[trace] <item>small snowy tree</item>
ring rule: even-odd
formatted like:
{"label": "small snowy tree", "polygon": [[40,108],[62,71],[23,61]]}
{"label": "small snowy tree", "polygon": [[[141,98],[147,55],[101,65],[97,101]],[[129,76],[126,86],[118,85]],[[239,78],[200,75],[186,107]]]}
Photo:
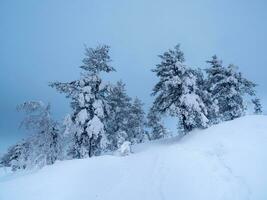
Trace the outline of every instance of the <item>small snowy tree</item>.
{"label": "small snowy tree", "polygon": [[262,106],[259,98],[254,98],[256,99],[252,99],[252,103],[254,104],[254,113],[257,114],[262,114]]}
{"label": "small snowy tree", "polygon": [[129,141],[134,144],[135,143],[139,143],[144,141],[145,132],[144,128],[145,122],[144,112],[142,107],[143,105],[139,99],[135,98],[133,103],[131,99],[127,94],[125,88],[125,84],[120,81],[116,83],[116,85],[111,88],[108,97],[108,103],[110,112],[109,113],[107,125],[107,130],[109,142],[109,150],[113,151],[119,148],[125,141]]}
{"label": "small snowy tree", "polygon": [[162,121],[161,118],[160,113],[158,113],[155,109],[151,108],[147,116],[147,126],[151,128],[151,133],[149,135],[149,139],[152,140],[158,139],[162,138],[167,137],[168,133],[168,132],[164,126]]}
{"label": "small snowy tree", "polygon": [[64,118],[60,128],[60,132],[61,138],[60,142],[61,152],[59,156],[59,159],[62,160],[68,159],[72,159],[72,154],[69,154],[69,151],[72,147],[73,149],[75,139],[75,135],[74,135],[76,128],[75,124],[74,124],[70,114],[67,114]]}
{"label": "small snowy tree", "polygon": [[37,167],[42,167],[45,165],[50,165],[54,163],[57,159],[60,151],[59,140],[59,133],[58,129],[57,124],[51,117],[50,110],[50,105],[46,105],[39,101],[30,101],[22,104],[18,106],[18,110],[26,113],[26,116],[22,122],[21,126],[34,133],[30,137],[20,142],[9,148],[8,152],[2,157],[1,162],[4,166],[10,167],[14,170],[30,168]]}
{"label": "small snowy tree", "polygon": [[22,122],[22,126],[35,133],[27,140],[30,142],[30,151],[28,161],[32,166],[39,166],[41,167],[45,165],[50,165],[54,163],[57,159],[59,154],[60,149],[59,144],[59,132],[57,123],[51,118],[50,105],[46,105],[39,101],[30,101],[22,104],[18,106],[18,110],[26,113],[26,116]]}
{"label": "small snowy tree", "polygon": [[100,76],[100,73],[104,72],[108,73],[116,70],[111,66],[109,64],[111,60],[109,54],[109,47],[105,45],[102,45],[95,48],[86,48],[85,57],[83,60],[83,65],[80,67],[84,70],[79,80],[74,81],[67,83],[55,82],[50,84],[50,86],[56,88],[61,93],[65,93],[67,98],[71,98],[71,105],[73,112],[71,118],[75,127],[74,134],[74,142],[73,147],[69,150],[69,154],[74,158],[79,158],[90,157],[96,155],[98,155],[107,148],[108,144],[105,125],[108,114],[107,97],[109,85],[104,84]]}
{"label": "small snowy tree", "polygon": [[130,141],[132,145],[133,144],[143,142],[145,139],[145,134],[146,134],[144,129],[145,127],[145,113],[143,109],[143,103],[136,97],[133,101],[130,107],[128,115],[128,120],[127,127],[128,125],[127,136],[127,141]]}
{"label": "small snowy tree", "polygon": [[184,63],[185,60],[183,52],[180,50],[180,46],[178,45],[172,50],[170,50],[159,56],[161,59],[161,63],[156,66],[156,69],[153,70],[160,79],[158,83],[154,87],[152,95],[156,96],[154,101],[153,106],[158,112],[163,113],[167,112],[171,115],[179,118],[179,126],[182,132],[186,133],[190,131],[195,128],[203,128],[207,127],[208,123],[207,114],[207,110],[201,98],[197,93],[198,88],[196,82],[197,78],[192,72]]}
{"label": "small snowy tree", "polygon": [[122,143],[118,150],[120,156],[126,156],[130,154],[131,152],[131,143],[127,141],[125,141],[124,143],[123,141],[123,145]]}
{"label": "small snowy tree", "polygon": [[12,171],[20,170],[21,169],[26,169],[29,165],[29,160],[28,162],[29,156],[30,152],[31,154],[30,147],[30,143],[27,141],[22,141],[10,147],[7,152],[0,158],[0,167],[10,167]]}

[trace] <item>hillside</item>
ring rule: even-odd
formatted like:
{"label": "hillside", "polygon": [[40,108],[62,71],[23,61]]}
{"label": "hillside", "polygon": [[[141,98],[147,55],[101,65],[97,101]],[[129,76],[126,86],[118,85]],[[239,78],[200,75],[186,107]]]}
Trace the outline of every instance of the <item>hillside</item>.
{"label": "hillside", "polygon": [[139,145],[133,147],[134,153],[125,157],[113,156],[109,155],[80,160],[63,161],[34,172],[24,172],[13,174],[0,172],[0,200],[113,200],[170,200],[174,199],[189,200],[267,200],[267,117],[263,116],[247,116],[238,119],[220,124],[204,130],[196,130],[181,140],[175,139],[167,139]]}

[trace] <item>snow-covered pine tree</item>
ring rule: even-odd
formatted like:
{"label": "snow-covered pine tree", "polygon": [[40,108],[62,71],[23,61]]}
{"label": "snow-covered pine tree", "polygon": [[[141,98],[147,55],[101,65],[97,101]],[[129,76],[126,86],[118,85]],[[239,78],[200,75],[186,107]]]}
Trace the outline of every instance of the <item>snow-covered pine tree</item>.
{"label": "snow-covered pine tree", "polygon": [[59,133],[57,123],[51,118],[50,109],[50,105],[46,105],[39,101],[28,101],[18,106],[18,111],[22,111],[26,113],[26,116],[22,122],[21,126],[34,133],[30,137],[10,147],[8,151],[0,160],[1,165],[12,168],[12,170],[25,169],[27,168],[40,167],[53,164],[57,159],[60,151],[59,140]]}
{"label": "snow-covered pine tree", "polygon": [[60,128],[61,140],[60,144],[61,148],[61,151],[59,159],[62,160],[68,159],[72,159],[72,155],[70,154],[69,153],[70,149],[72,149],[75,143],[75,135],[74,135],[76,128],[75,124],[74,124],[70,114],[67,114],[64,118]]}
{"label": "snow-covered pine tree", "polygon": [[130,107],[128,115],[128,122],[127,127],[128,125],[127,134],[127,141],[130,141],[132,144],[144,142],[146,134],[145,131],[145,126],[146,122],[145,117],[145,113],[143,109],[143,104],[139,98],[135,97]]}
{"label": "snow-covered pine tree", "polygon": [[209,68],[205,69],[205,71],[207,74],[207,78],[205,86],[207,89],[207,90],[211,95],[211,101],[216,103],[218,107],[218,111],[215,116],[218,121],[220,120],[221,112],[220,106],[221,107],[222,107],[224,95],[222,94],[221,93],[221,88],[217,86],[216,88],[215,85],[226,78],[226,70],[222,65],[222,61],[218,59],[218,58],[215,54],[210,61],[205,61],[211,65]]}
{"label": "snow-covered pine tree", "polygon": [[231,120],[239,117],[243,115],[246,108],[244,101],[245,94],[252,96],[256,94],[254,88],[256,84],[244,78],[241,73],[237,71],[237,67],[233,65],[229,65],[228,67],[222,67],[222,61],[218,60],[217,56],[213,56],[211,61],[206,61],[212,66],[206,70],[208,76],[207,79],[207,87],[211,95],[213,101],[218,103],[219,112],[220,120]]}
{"label": "snow-covered pine tree", "polygon": [[95,155],[99,155],[102,151],[106,150],[108,144],[105,126],[108,114],[107,103],[107,96],[110,85],[104,84],[100,76],[100,73],[104,72],[108,73],[116,70],[109,64],[111,60],[109,54],[110,47],[106,45],[101,45],[95,48],[86,48],[85,57],[83,60],[83,65],[80,67],[84,70],[79,80],[74,81],[67,83],[55,82],[50,84],[50,86],[56,88],[61,93],[65,93],[67,98],[71,98],[71,106],[73,110],[72,121],[75,126],[74,139],[74,144],[69,152],[73,158],[79,158],[90,157]]}
{"label": "snow-covered pine tree", "polygon": [[111,88],[109,94],[108,99],[108,103],[110,112],[108,117],[107,128],[108,137],[110,142],[109,145],[109,150],[113,151],[117,149],[126,141],[133,143],[139,143],[144,140],[145,132],[144,128],[145,126],[145,121],[144,112],[142,107],[143,105],[141,101],[137,97],[132,102],[131,98],[127,94],[125,89],[125,85],[122,81],[118,81],[116,85]]}
{"label": "snow-covered pine tree", "polygon": [[125,85],[122,81],[118,81],[115,86],[113,86],[110,90],[108,97],[109,113],[107,124],[107,133],[109,141],[109,150],[113,151],[119,148],[128,138],[128,133],[127,135],[128,130],[129,116],[131,105],[131,98],[127,95],[125,87]]}
{"label": "snow-covered pine tree", "polygon": [[210,125],[218,123],[219,109],[216,99],[214,102],[212,99],[212,95],[209,90],[207,81],[204,77],[204,75],[201,69],[197,68],[199,69],[190,69],[192,73],[196,76],[197,79],[196,80],[197,87],[196,88],[196,92],[200,97],[205,105],[205,106],[207,109],[207,115],[206,115],[209,120],[209,123]]}
{"label": "snow-covered pine tree", "polygon": [[151,133],[149,134],[149,138],[150,140],[154,140],[162,138],[167,137],[168,133],[161,119],[161,115],[152,107],[149,111],[149,112],[147,116],[147,125],[150,129],[151,127]]}
{"label": "snow-covered pine tree", "polygon": [[152,95],[156,96],[154,101],[153,106],[158,112],[163,113],[167,112],[172,115],[179,118],[179,127],[185,134],[195,128],[202,128],[207,127],[208,121],[207,116],[207,110],[201,98],[197,93],[198,88],[196,83],[197,77],[191,71],[184,63],[185,60],[183,52],[180,50],[180,46],[178,45],[172,50],[170,50],[159,56],[161,59],[161,63],[156,66],[156,69],[152,70],[160,80],[154,87]]}
{"label": "snow-covered pine tree", "polygon": [[29,160],[28,162],[29,156],[30,152],[31,153],[30,149],[30,145],[29,141],[24,140],[10,147],[6,153],[0,158],[0,167],[10,167],[12,171],[14,171],[22,169],[26,169],[29,165]]}
{"label": "snow-covered pine tree", "polygon": [[242,96],[240,84],[239,79],[239,74],[236,73],[236,67],[233,65],[229,65],[226,69],[226,79],[224,79],[217,83],[222,89],[223,87],[222,93],[224,97],[224,102],[222,102],[222,100],[220,105],[223,107],[219,107],[221,110],[222,115],[223,113],[223,120],[231,120],[239,117],[243,115],[246,108],[244,104],[243,96]]}
{"label": "snow-covered pine tree", "polygon": [[60,139],[58,127],[57,123],[52,119],[50,109],[50,104],[46,105],[40,101],[30,101],[22,104],[18,106],[18,111],[22,111],[26,113],[26,116],[22,122],[22,126],[35,133],[31,137],[26,140],[29,142],[29,151],[30,149],[28,160],[28,167],[34,167],[38,166],[41,167],[45,165],[50,165],[54,163],[57,159],[60,151],[59,141]]}
{"label": "snow-covered pine tree", "polygon": [[262,106],[259,98],[254,98],[256,99],[252,99],[252,103],[254,104],[254,113],[257,114],[262,114]]}

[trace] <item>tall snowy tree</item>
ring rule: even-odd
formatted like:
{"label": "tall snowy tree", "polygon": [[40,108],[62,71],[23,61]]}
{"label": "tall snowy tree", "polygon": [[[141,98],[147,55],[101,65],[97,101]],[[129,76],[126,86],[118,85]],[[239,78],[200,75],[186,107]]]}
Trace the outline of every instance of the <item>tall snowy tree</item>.
{"label": "tall snowy tree", "polygon": [[244,100],[245,95],[249,95],[251,96],[255,95],[255,88],[256,84],[244,78],[241,73],[237,71],[237,67],[233,65],[229,65],[228,67],[222,67],[222,61],[218,60],[217,56],[213,56],[211,61],[206,61],[212,66],[206,70],[208,76],[207,79],[207,85],[208,89],[212,96],[212,100],[217,103],[219,110],[219,116],[221,120],[230,120],[234,119],[243,115],[246,108]]}
{"label": "tall snowy tree", "polygon": [[114,150],[118,149],[120,145],[122,145],[123,142],[128,139],[128,135],[127,133],[129,128],[128,126],[129,120],[129,116],[131,105],[131,98],[127,95],[125,87],[125,85],[122,81],[118,81],[115,86],[111,88],[108,97],[108,103],[110,112],[108,118],[107,126],[107,130],[108,138],[110,142],[109,147],[110,150]]}
{"label": "tall snowy tree", "polygon": [[89,157],[100,154],[101,152],[106,150],[108,144],[105,125],[108,114],[107,97],[110,85],[104,84],[100,76],[102,72],[108,73],[116,70],[109,64],[111,61],[109,54],[110,46],[102,45],[95,48],[85,48],[85,57],[83,60],[83,65],[80,67],[84,70],[79,80],[66,83],[56,82],[50,84],[50,86],[56,88],[61,93],[65,93],[67,98],[71,98],[71,106],[73,110],[72,121],[75,127],[74,136],[74,144],[69,152],[73,158],[80,158]]}
{"label": "tall snowy tree", "polygon": [[173,116],[178,117],[180,129],[184,134],[190,131],[195,128],[202,128],[207,127],[208,121],[207,116],[207,110],[201,98],[197,93],[197,77],[192,72],[189,67],[184,64],[184,60],[185,61],[183,52],[180,50],[180,46],[178,45],[172,50],[170,50],[159,56],[162,62],[156,66],[156,69],[152,70],[157,76],[160,80],[154,87],[152,95],[156,96],[154,101],[153,106],[158,112],[165,113],[167,112]]}
{"label": "tall snowy tree", "polygon": [[254,104],[254,113],[257,114],[262,114],[262,106],[259,98],[254,98],[256,99],[252,99],[252,103]]}

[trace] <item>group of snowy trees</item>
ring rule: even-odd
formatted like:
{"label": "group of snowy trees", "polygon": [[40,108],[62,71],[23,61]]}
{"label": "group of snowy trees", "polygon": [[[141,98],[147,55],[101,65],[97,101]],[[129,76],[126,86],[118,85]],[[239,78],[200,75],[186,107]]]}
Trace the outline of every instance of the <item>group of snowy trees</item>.
{"label": "group of snowy trees", "polygon": [[154,86],[152,94],[155,98],[146,118],[142,102],[137,98],[133,99],[128,96],[123,82],[119,81],[115,84],[106,84],[102,78],[102,73],[108,73],[116,71],[110,64],[109,47],[104,44],[95,48],[86,48],[85,57],[81,66],[82,72],[79,79],[67,83],[57,82],[50,83],[49,86],[66,95],[70,100],[72,113],[66,116],[64,121],[61,125],[52,119],[50,113],[50,105],[46,105],[41,102],[30,101],[18,106],[18,110],[26,112],[26,116],[22,123],[25,128],[29,129],[34,133],[28,138],[9,148],[8,152],[0,159],[0,166],[10,167],[14,170],[31,168],[38,166],[51,165],[57,160],[92,157],[103,153],[112,152],[127,144],[134,144],[166,137],[168,132],[163,123],[164,116],[169,115],[177,118],[179,133],[185,134],[196,128],[204,128],[221,121],[230,120],[244,115],[246,108],[246,101],[248,96],[253,96],[252,102],[255,106],[255,113],[261,113],[261,105],[259,99],[255,97],[255,84],[244,78],[234,65],[224,67],[219,59],[215,56],[209,61],[210,67],[205,69],[205,73],[199,69],[194,69],[185,64],[185,59],[179,45],[159,56],[161,61],[153,71],[159,79],[158,83]]}
{"label": "group of snowy trees", "polygon": [[255,88],[256,84],[243,77],[236,66],[232,65],[225,67],[222,65],[222,61],[218,59],[216,55],[209,61],[206,62],[210,65],[205,71],[205,75],[200,69],[194,69],[185,64],[185,59],[179,45],[159,56],[161,61],[153,71],[159,79],[153,90],[152,96],[156,96],[148,116],[149,123],[153,130],[153,134],[157,138],[161,137],[166,132],[164,128],[161,124],[160,118],[166,114],[179,118],[178,126],[181,134],[185,134],[195,128],[205,128],[213,124],[223,121],[232,120],[245,114],[247,108],[246,104],[248,97],[252,97],[252,102],[255,106],[255,113],[261,113],[261,105],[259,99],[255,97]]}
{"label": "group of snowy trees", "polygon": [[95,48],[86,48],[85,57],[83,60],[83,65],[80,67],[83,71],[79,79],[67,83],[57,82],[50,83],[49,86],[66,95],[70,100],[70,104],[72,109],[72,113],[66,116],[64,122],[60,125],[53,121],[50,115],[50,105],[46,106],[41,102],[26,102],[18,107],[18,110],[22,110],[26,112],[26,117],[22,124],[26,128],[30,130],[34,133],[30,137],[15,145],[9,148],[8,152],[0,159],[0,165],[10,167],[14,170],[23,169],[53,164],[56,160],[63,159],[85,158],[99,155],[102,153],[116,151],[124,142],[133,144],[142,142],[146,139],[145,124],[145,114],[142,103],[138,98],[132,99],[127,95],[124,82],[120,81],[113,85],[105,83],[101,78],[102,73],[109,73],[116,70],[110,65],[111,60],[109,54],[110,47],[103,45]]}
{"label": "group of snowy trees", "polygon": [[109,47],[104,45],[94,49],[90,48],[86,49],[85,57],[82,66],[83,72],[79,80],[66,83],[56,82],[50,84],[51,87],[55,88],[61,93],[66,94],[66,97],[71,99],[71,106],[73,111],[70,118],[69,123],[66,127],[68,132],[65,132],[65,135],[69,135],[71,143],[69,148],[66,154],[72,158],[84,158],[99,155],[104,152],[117,150],[124,141],[129,141],[132,143],[138,143],[143,141],[144,135],[144,113],[141,101],[136,98],[133,102],[127,94],[125,90],[125,86],[120,80],[116,85],[106,84],[101,77],[101,73],[108,73],[116,70],[110,65]]}

